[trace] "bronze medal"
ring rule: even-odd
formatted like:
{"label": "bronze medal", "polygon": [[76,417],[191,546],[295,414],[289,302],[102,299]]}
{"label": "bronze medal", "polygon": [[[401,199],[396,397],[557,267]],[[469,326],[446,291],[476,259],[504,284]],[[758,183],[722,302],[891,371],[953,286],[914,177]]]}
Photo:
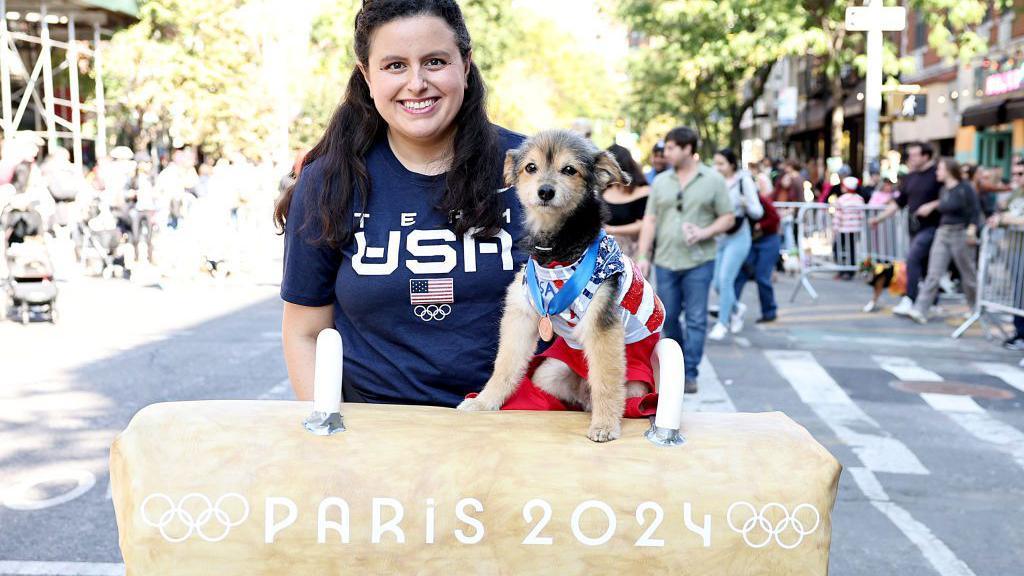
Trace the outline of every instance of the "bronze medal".
{"label": "bronze medal", "polygon": [[549,316],[543,316],[540,321],[538,327],[539,337],[545,342],[551,342],[553,339],[554,333],[552,321]]}

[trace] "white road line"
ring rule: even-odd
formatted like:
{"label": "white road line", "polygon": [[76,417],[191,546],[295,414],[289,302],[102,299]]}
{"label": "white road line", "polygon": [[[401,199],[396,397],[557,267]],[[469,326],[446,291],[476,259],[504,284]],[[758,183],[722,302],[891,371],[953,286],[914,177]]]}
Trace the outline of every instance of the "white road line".
{"label": "white road line", "polygon": [[865,337],[844,334],[840,336],[827,334],[821,334],[814,337],[823,342],[837,342],[849,345],[850,343],[861,344],[877,348],[906,348],[911,347],[916,350],[927,349],[953,349],[960,345],[956,341],[949,338],[926,339],[922,338],[895,338],[871,336]]}
{"label": "white road line", "polygon": [[699,364],[698,391],[696,395],[688,395],[684,401],[684,410],[700,412],[736,412],[736,409],[706,355]]}
{"label": "white road line", "polygon": [[978,362],[974,365],[984,372],[990,375],[1001,379],[1008,384],[1024,393],[1024,370],[1007,364]]}
{"label": "white road line", "polygon": [[799,351],[765,350],[764,354],[777,371],[787,380],[801,398],[833,431],[842,442],[849,446],[867,468],[875,472],[883,472],[909,474],[930,474],[927,469],[907,446],[881,429],[878,423],[857,406],[809,352]]}
{"label": "white road line", "polygon": [[125,565],[116,563],[59,562],[15,561],[0,561],[0,574],[15,576],[35,575],[40,576],[123,576],[125,572]]}
{"label": "white road line", "polygon": [[849,467],[847,470],[873,506],[885,515],[921,552],[924,557],[941,576],[973,576],[974,572],[945,545],[943,541],[934,535],[929,528],[915,519],[906,509],[891,501],[881,484],[870,470],[860,467]]}
{"label": "white road line", "polygon": [[876,355],[872,357],[878,365],[884,370],[892,374],[901,380],[906,381],[915,381],[942,382],[943,378],[933,371],[923,368],[910,358],[893,356],[880,355]]}
{"label": "white road line", "polygon": [[[921,398],[933,408],[947,416],[977,439],[992,445],[1011,456],[1020,467],[1024,469],[1024,433],[992,416],[970,396],[965,396],[929,393],[920,393]],[[880,367],[902,380],[942,382],[942,377],[936,373],[919,366],[912,359],[900,357],[884,356],[873,356]]]}
{"label": "white road line", "polygon": [[257,397],[258,400],[280,400],[284,399],[290,395],[290,382],[288,378],[286,378],[272,388]]}

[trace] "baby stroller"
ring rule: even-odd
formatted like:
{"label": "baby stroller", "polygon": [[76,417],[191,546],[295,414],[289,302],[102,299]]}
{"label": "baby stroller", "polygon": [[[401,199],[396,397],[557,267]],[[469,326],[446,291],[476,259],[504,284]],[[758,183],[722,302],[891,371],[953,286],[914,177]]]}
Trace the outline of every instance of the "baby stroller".
{"label": "baby stroller", "polygon": [[0,308],[3,318],[7,318],[10,309],[16,311],[22,324],[28,324],[34,314],[40,316],[55,324],[58,316],[56,305],[58,289],[53,279],[53,269],[43,235],[42,218],[29,204],[22,202],[12,202],[0,212],[0,222],[3,232],[2,253],[4,266],[7,273],[3,285],[2,304]]}
{"label": "baby stroller", "polygon": [[128,277],[128,263],[132,258],[126,257],[126,252],[131,250],[131,221],[126,217],[120,217],[114,214],[109,205],[99,198],[95,198],[91,203],[84,220],[78,223],[78,239],[77,255],[81,264],[91,273],[99,275],[105,278]]}

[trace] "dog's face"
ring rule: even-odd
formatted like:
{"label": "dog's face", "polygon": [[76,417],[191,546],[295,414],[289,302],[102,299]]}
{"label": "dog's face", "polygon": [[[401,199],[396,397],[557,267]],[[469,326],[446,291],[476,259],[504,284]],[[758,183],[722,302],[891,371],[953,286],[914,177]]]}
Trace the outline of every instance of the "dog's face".
{"label": "dog's face", "polygon": [[610,153],[596,148],[591,142],[573,132],[565,130],[552,130],[539,133],[522,144],[518,149],[509,151],[505,159],[504,175],[506,185],[515,186],[520,200],[532,220],[550,221],[568,215],[587,198],[597,196],[612,183],[628,184],[629,180]]}

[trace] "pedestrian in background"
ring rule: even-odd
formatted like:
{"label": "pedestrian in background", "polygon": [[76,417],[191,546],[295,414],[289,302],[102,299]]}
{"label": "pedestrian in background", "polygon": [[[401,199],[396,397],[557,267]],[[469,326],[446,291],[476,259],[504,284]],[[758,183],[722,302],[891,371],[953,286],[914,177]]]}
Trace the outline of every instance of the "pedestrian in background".
{"label": "pedestrian in background", "polygon": [[669,168],[664,155],[665,144],[663,140],[659,140],[652,148],[650,159],[651,168],[645,174],[646,180],[649,185],[653,183],[655,177]]}
{"label": "pedestrian in background", "polygon": [[[841,194],[835,199],[836,209],[833,216],[835,262],[840,265],[849,266],[858,266],[856,247],[863,229],[863,223],[864,213],[862,209],[865,203],[862,197],[858,192],[859,184],[858,179],[850,175],[842,179],[840,186]],[[844,271],[837,274],[838,278],[849,280],[853,278],[855,271]]]}
{"label": "pedestrian in background", "polygon": [[[666,316],[663,335],[681,344],[685,361],[685,392],[697,392],[698,366],[703,355],[707,326],[709,293],[714,274],[715,247],[713,238],[731,229],[735,221],[732,203],[724,180],[716,171],[700,163],[696,150],[700,141],[695,131],[686,127],[677,127],[666,135],[665,158],[671,168],[656,177],[652,187],[641,231],[636,259],[642,273],[647,276],[651,270],[650,253],[656,239],[657,249],[654,258],[657,293],[665,306]],[[685,312],[685,331],[679,320]]]}
{"label": "pedestrian in background", "polygon": [[942,184],[936,176],[936,166],[933,149],[930,144],[918,142],[907,145],[907,162],[910,172],[906,175],[896,196],[883,212],[870,220],[871,226],[876,226],[905,207],[909,210],[909,232],[911,237],[907,258],[906,294],[892,312],[897,315],[908,315],[918,297],[918,289],[928,267],[928,258],[939,222],[939,213],[932,211],[923,216],[918,214],[918,209],[922,206],[938,199]]}
{"label": "pedestrian in background", "polygon": [[614,184],[605,189],[601,196],[609,211],[610,220],[605,224],[605,230],[616,239],[623,253],[631,257],[635,255],[637,242],[646,208],[647,199],[650,189],[639,166],[625,147],[613,144],[608,150],[612,153],[623,172],[630,176],[631,181],[628,185]]}
{"label": "pedestrian in background", "polygon": [[[991,228],[1003,226],[1024,226],[1024,162],[1017,160],[1013,167],[1013,178],[1014,188],[1004,202],[1000,204],[999,209],[995,214],[988,218],[987,226]],[[1024,317],[1013,315],[1013,321],[1015,333],[1003,342],[1003,347],[1009,350],[1024,351]],[[1019,262],[1016,270],[1024,270],[1024,262]],[[1019,277],[1015,279],[1018,284],[1024,283],[1024,278]]]}
{"label": "pedestrian in background", "polygon": [[976,234],[981,217],[981,209],[977,194],[970,183],[961,179],[960,165],[954,159],[944,158],[937,165],[937,177],[943,184],[939,199],[920,206],[917,210],[916,215],[924,219],[934,213],[940,214],[939,225],[930,251],[927,277],[923,283],[914,306],[908,316],[919,323],[926,324],[931,303],[938,294],[940,280],[948,268],[950,261],[954,262],[960,274],[964,293],[969,307],[973,308],[976,298],[976,281],[975,256],[973,247],[976,243]]}
{"label": "pedestrian in background", "polygon": [[756,185],[748,172],[739,169],[739,161],[734,151],[724,148],[715,153],[713,161],[714,167],[725,179],[735,218],[733,226],[724,234],[718,237],[714,277],[714,287],[719,296],[718,320],[707,335],[710,340],[720,341],[731,332],[735,334],[742,331],[746,307],[735,299],[735,285],[740,269],[746,261],[751,248],[752,238],[751,223],[761,219],[763,212]]}
{"label": "pedestrian in background", "polygon": [[735,282],[735,301],[740,302],[744,286],[751,279],[755,280],[758,291],[761,314],[756,321],[757,324],[772,322],[777,319],[777,307],[772,282],[772,275],[776,264],[780,259],[781,237],[779,233],[780,218],[770,197],[762,194],[760,199],[764,213],[761,219],[752,223],[752,239],[751,248],[746,261],[740,269]]}

